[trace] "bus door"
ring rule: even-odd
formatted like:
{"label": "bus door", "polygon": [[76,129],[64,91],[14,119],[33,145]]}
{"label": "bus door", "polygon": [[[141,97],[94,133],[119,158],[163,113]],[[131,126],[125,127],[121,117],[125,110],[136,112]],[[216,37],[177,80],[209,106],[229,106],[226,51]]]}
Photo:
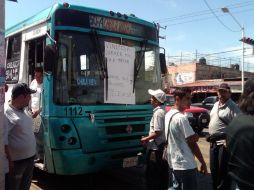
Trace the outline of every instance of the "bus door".
{"label": "bus door", "polygon": [[39,37],[41,38],[34,39],[27,42],[26,43],[27,55],[26,53],[27,58],[28,72],[27,80],[30,85],[31,82],[34,78],[34,71],[36,67],[43,67],[44,59],[43,61],[44,56],[45,42],[45,37]]}

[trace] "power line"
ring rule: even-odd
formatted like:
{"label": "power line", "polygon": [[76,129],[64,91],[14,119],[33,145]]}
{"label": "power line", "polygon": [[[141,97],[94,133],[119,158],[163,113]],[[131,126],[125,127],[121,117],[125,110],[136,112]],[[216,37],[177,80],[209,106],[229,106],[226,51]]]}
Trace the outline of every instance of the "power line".
{"label": "power line", "polygon": [[[166,26],[171,26],[183,24],[188,23],[199,21],[207,20],[212,19],[214,19],[214,16],[210,17],[203,18],[197,19],[195,19],[187,21],[180,22],[171,24],[167,24]],[[253,7],[252,9],[246,9],[241,11],[235,12],[233,13],[238,14],[244,12],[254,11]],[[224,16],[224,14],[220,14],[222,15],[218,15],[220,16]]]}
{"label": "power line", "polygon": [[[188,53],[190,52],[183,54],[179,55],[167,56],[171,58],[187,57],[196,56],[196,55],[200,57],[202,56],[205,57],[215,57],[215,55],[224,54],[235,52],[240,51],[242,51],[242,49],[235,49],[231,50],[225,51],[210,53]],[[254,56],[254,55],[250,54],[245,55],[248,56]],[[253,48],[245,48],[245,50],[248,50]],[[231,58],[235,58],[233,57],[231,56]],[[239,56],[234,56],[237,57]]]}
{"label": "power line", "polygon": [[[204,18],[192,19],[198,16],[212,15],[210,10],[205,10],[205,11],[189,13],[189,14],[182,15],[175,17],[160,19],[155,21],[155,22],[164,23],[171,23],[173,24],[169,24],[166,26],[171,26],[183,24],[188,23],[205,20],[212,19],[215,17],[206,17]],[[247,4],[239,6],[240,3],[235,5],[239,5],[237,6],[231,6],[230,9],[234,9],[242,7],[247,7],[245,6],[251,7],[249,6],[254,5],[254,4],[253,0],[252,3],[247,2],[245,2],[250,4]],[[238,14],[244,12],[254,11],[254,9],[244,9],[246,10],[242,10],[234,12],[236,14]],[[220,13],[222,11],[218,8],[213,11],[216,12]],[[220,16],[220,17],[225,15],[223,14],[219,14],[221,15],[217,15],[217,17]],[[176,21],[178,21],[180,22],[174,23],[171,22],[175,22]],[[183,20],[183,21],[179,21],[181,20]],[[228,5],[227,7],[229,7]],[[193,20],[190,20],[191,19]]]}
{"label": "power line", "polygon": [[[179,20],[187,18],[195,17],[208,14],[209,14],[210,16],[211,12],[210,10],[201,10],[203,11],[189,13],[181,15],[174,17],[164,18],[153,21],[156,22],[161,22],[159,23],[166,22],[175,20]],[[254,2],[253,1],[249,1],[247,2],[242,3],[227,5],[226,7],[230,8],[231,10],[236,9],[242,7],[246,7],[246,6],[250,7],[249,6],[254,4]],[[215,9],[212,10],[216,12],[221,12],[221,8],[217,8]]]}
{"label": "power line", "polygon": [[220,19],[214,12],[206,0],[203,0],[212,13],[215,17],[224,27],[233,32],[238,32],[241,30],[237,31],[233,30],[222,22],[222,20],[220,20]]}

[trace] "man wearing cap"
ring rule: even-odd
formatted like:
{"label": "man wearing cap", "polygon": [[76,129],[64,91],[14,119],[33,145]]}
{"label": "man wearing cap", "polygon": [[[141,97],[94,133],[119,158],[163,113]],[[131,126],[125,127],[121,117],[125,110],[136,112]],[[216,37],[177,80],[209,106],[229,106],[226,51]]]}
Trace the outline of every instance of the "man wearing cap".
{"label": "man wearing cap", "polygon": [[217,93],[219,99],[214,105],[210,113],[209,134],[210,135],[208,139],[210,143],[210,168],[213,181],[213,190],[225,190],[229,188],[226,178],[227,156],[225,142],[226,137],[225,132],[226,128],[233,118],[239,114],[240,110],[238,106],[232,101],[231,96],[231,91],[230,87],[227,83],[223,83],[218,86]]}
{"label": "man wearing cap", "polygon": [[147,156],[146,160],[147,162],[146,175],[147,185],[147,189],[152,190],[162,190],[167,189],[167,184],[168,180],[167,173],[168,175],[167,167],[163,167],[162,160],[163,147],[165,142],[164,123],[165,110],[164,110],[163,106],[165,99],[165,93],[161,89],[153,90],[149,89],[148,92],[151,96],[151,103],[154,109],[153,111],[153,115],[150,122],[150,128],[149,135],[141,138],[141,143],[147,145]]}
{"label": "man wearing cap", "polygon": [[33,173],[34,157],[36,153],[36,143],[35,138],[32,127],[33,123],[31,116],[25,108],[28,106],[31,98],[31,94],[36,92],[28,87],[26,83],[21,83],[15,85],[12,90],[12,94],[11,99],[8,105],[5,109],[4,116],[4,125],[5,129],[4,132],[5,150],[9,164],[9,172],[6,177],[6,182],[10,190],[15,189],[29,190],[32,178]]}

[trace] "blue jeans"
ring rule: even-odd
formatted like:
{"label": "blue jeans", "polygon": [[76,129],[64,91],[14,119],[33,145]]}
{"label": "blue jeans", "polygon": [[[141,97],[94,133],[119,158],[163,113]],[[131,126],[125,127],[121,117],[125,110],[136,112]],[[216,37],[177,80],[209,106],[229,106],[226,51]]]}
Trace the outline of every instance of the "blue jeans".
{"label": "blue jeans", "polygon": [[182,170],[174,170],[173,173],[173,189],[176,190],[196,190],[198,189],[197,174],[197,169],[195,168],[196,169]]}

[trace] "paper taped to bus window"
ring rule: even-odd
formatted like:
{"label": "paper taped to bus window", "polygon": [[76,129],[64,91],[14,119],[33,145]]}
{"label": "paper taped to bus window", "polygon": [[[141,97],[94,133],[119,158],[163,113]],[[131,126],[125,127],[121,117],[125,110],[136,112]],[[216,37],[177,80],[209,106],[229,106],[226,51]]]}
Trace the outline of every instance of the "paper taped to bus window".
{"label": "paper taped to bus window", "polygon": [[[107,59],[108,81],[108,89],[106,89],[106,84],[104,91],[104,102],[107,103],[134,104],[135,104],[135,92],[133,92],[134,67],[135,52],[135,48],[108,42],[105,42],[105,56]],[[107,99],[106,96],[106,92],[107,93]]]}

